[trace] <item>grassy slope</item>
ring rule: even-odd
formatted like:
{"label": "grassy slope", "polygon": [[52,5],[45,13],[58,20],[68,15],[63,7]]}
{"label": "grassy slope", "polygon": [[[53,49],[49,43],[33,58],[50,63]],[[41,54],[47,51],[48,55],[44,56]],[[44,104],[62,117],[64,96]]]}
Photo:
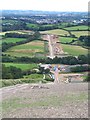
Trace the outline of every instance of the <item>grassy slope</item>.
{"label": "grassy slope", "polygon": [[52,34],[61,35],[66,36],[64,35],[68,35],[70,34],[66,31],[61,29],[53,29],[55,30],[50,30],[41,32],[43,35],[43,33],[46,34],[44,33],[48,34]]}
{"label": "grassy slope", "polygon": [[88,28],[88,26],[83,25],[81,26],[77,26],[64,28],[64,29],[69,30],[87,30]]}
{"label": "grassy slope", "polygon": [[39,26],[36,24],[27,23],[27,27],[33,27],[34,28]]}
{"label": "grassy slope", "polygon": [[27,70],[30,69],[30,70],[34,68],[37,68],[38,66],[39,65],[32,63],[34,64],[29,64],[17,63],[2,63],[5,64],[6,67],[13,66],[19,68],[23,70]]}
{"label": "grassy slope", "polygon": [[40,52],[44,52],[44,42],[36,40],[25,44],[19,45],[16,46],[9,49],[6,53],[11,55],[14,56],[26,56],[31,57],[35,55],[35,53]]}
{"label": "grassy slope", "polygon": [[11,42],[14,43],[21,41],[26,40],[25,38],[6,38],[2,40],[2,42],[11,43]]}
{"label": "grassy slope", "polygon": [[74,31],[70,33],[74,34],[76,37],[85,36],[83,35],[88,35],[88,31]]}
{"label": "grassy slope", "polygon": [[24,30],[26,31],[22,30],[18,30],[14,31],[10,31],[4,32],[0,32],[0,35],[5,35],[7,33],[16,33],[23,34],[30,33],[28,34],[32,33],[32,31]]}
{"label": "grassy slope", "polygon": [[4,24],[9,23],[15,25],[13,24],[21,23],[19,21],[15,20],[2,20],[3,25]]}
{"label": "grassy slope", "polygon": [[67,52],[72,55],[76,56],[84,54],[87,54],[88,52],[88,50],[79,46],[69,45],[62,44],[62,49],[63,47],[64,52]]}
{"label": "grassy slope", "polygon": [[77,40],[75,38],[65,37],[59,37],[59,41],[64,43],[68,43],[72,41],[73,40]]}

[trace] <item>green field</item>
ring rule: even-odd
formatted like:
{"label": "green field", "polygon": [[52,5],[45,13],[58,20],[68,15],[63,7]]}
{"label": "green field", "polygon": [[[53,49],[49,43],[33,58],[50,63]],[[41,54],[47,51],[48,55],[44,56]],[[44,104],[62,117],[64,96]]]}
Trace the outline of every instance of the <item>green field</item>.
{"label": "green field", "polygon": [[24,78],[35,79],[33,80],[37,79],[35,80],[39,79],[43,79],[43,74],[33,74],[25,76],[24,77]]}
{"label": "green field", "polygon": [[64,28],[64,29],[68,30],[72,30],[70,31],[75,30],[88,30],[88,26],[83,25],[81,26],[77,26]]}
{"label": "green field", "polygon": [[65,35],[69,36],[69,33],[67,31],[60,29],[53,29],[55,30],[51,30],[40,32],[42,34],[51,34],[60,35],[67,36]]}
{"label": "green field", "polygon": [[33,28],[37,28],[39,26],[36,24],[27,23],[27,27]]}
{"label": "green field", "polygon": [[77,40],[75,38],[65,37],[59,37],[59,41],[63,43],[68,43],[73,41],[71,40]]}
{"label": "green field", "polygon": [[37,64],[31,63],[33,64],[29,64],[17,63],[2,63],[5,64],[6,68],[7,67],[13,66],[19,68],[23,70],[28,70],[29,69],[30,70],[34,68],[37,68],[39,66]]}
{"label": "green field", "polygon": [[71,55],[76,56],[86,54],[88,54],[88,50],[84,48],[83,48],[80,46],[69,45],[61,44],[64,51],[65,52],[66,52]]}
{"label": "green field", "polygon": [[11,43],[15,43],[20,41],[27,40],[24,38],[6,38],[1,40],[3,41],[1,42]]}
{"label": "green field", "polygon": [[6,32],[0,32],[0,35],[5,35],[7,33],[15,33],[24,34],[26,34],[20,31],[8,31]]}
{"label": "green field", "polygon": [[36,53],[44,53],[44,42],[43,41],[35,40],[34,41],[24,44],[15,46],[7,50],[5,53],[10,55],[13,56],[21,57],[24,56],[32,57],[35,56]]}
{"label": "green field", "polygon": [[19,21],[15,20],[2,20],[3,25],[4,24],[9,23],[15,25],[13,24],[21,23]]}
{"label": "green field", "polygon": [[0,32],[0,35],[5,35],[7,33],[15,33],[24,34],[28,34],[26,33],[30,34],[34,33],[32,31],[22,30],[17,30],[15,31],[10,31],[4,32]]}
{"label": "green field", "polygon": [[58,24],[59,29],[60,28],[64,28],[68,26],[69,25],[75,25],[75,23],[70,23],[65,22]]}
{"label": "green field", "polygon": [[45,25],[41,25],[44,27],[53,26],[55,24],[47,24]]}
{"label": "green field", "polygon": [[74,34],[76,37],[85,36],[83,35],[88,35],[90,33],[87,31],[74,31],[70,33]]}

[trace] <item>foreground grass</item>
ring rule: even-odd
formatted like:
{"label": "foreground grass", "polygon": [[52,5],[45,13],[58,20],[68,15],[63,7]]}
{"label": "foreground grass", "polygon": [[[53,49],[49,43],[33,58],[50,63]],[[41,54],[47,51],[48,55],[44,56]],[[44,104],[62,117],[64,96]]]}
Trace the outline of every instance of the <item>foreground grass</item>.
{"label": "foreground grass", "polygon": [[64,52],[66,52],[71,55],[76,56],[81,55],[85,54],[84,55],[88,54],[88,50],[84,48],[83,48],[80,46],[68,45],[62,44],[62,49],[63,47]]}
{"label": "foreground grass", "polygon": [[2,63],[5,64],[6,68],[7,67],[13,66],[21,69],[22,70],[31,70],[35,68],[38,68],[38,65],[33,63],[31,64],[18,63]]}
{"label": "foreground grass", "polygon": [[31,83],[42,83],[53,82],[53,79],[49,78],[51,77],[47,75],[49,74],[46,75],[45,79],[43,79],[43,74],[42,74],[34,73],[36,74],[32,74],[23,76],[23,78],[17,79],[4,79],[0,80],[0,84],[1,86],[0,87],[4,87],[11,86],[18,84]]}
{"label": "foreground grass", "polygon": [[23,78],[21,79],[6,79],[0,80],[1,86],[0,87],[4,87],[11,86],[19,84],[22,84],[29,83],[27,84],[31,83],[29,84],[34,83],[40,83],[38,82],[46,83],[49,81],[45,80],[44,80],[41,78],[34,79],[28,78],[29,79],[25,78],[27,79]]}
{"label": "foreground grass", "polygon": [[76,94],[70,93],[67,94],[62,96],[63,97],[52,94],[54,95],[51,95],[47,96],[49,97],[44,96],[41,98],[35,96],[36,98],[36,100],[35,98],[33,102],[33,97],[14,97],[7,100],[5,100],[2,102],[3,112],[4,114],[13,110],[19,109],[23,108],[21,109],[27,108],[31,108],[46,107],[58,107],[63,106],[67,103],[71,104],[69,103],[73,102],[75,103],[80,102],[80,103],[87,100],[88,99],[88,95],[87,94],[83,92],[83,93]]}

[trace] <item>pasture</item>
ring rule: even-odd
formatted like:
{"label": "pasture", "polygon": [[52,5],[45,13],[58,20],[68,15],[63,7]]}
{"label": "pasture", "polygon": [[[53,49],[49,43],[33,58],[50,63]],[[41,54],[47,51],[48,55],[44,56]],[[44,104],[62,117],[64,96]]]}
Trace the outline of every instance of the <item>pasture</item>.
{"label": "pasture", "polygon": [[6,39],[2,39],[2,42],[10,43],[14,43],[26,40],[25,38],[4,38]]}
{"label": "pasture", "polygon": [[77,37],[88,35],[90,33],[87,31],[72,31],[71,33],[75,35]]}
{"label": "pasture", "polygon": [[33,32],[29,30],[30,31],[26,30],[15,30],[13,31],[1,32],[0,31],[0,35],[5,35],[7,33],[12,33],[25,34],[32,34]]}
{"label": "pasture", "polygon": [[77,30],[88,30],[88,26],[83,25],[81,26],[68,27],[64,28],[66,30],[72,30],[70,31]]}
{"label": "pasture", "polygon": [[27,23],[27,27],[33,28],[37,28],[39,26],[36,24]]}
{"label": "pasture", "polygon": [[53,29],[55,30],[51,30],[40,32],[42,34],[52,34],[65,36],[69,36],[69,33],[67,31],[60,29]]}
{"label": "pasture", "polygon": [[34,41],[24,44],[15,46],[7,50],[5,53],[8,54],[12,56],[22,57],[23,56],[34,57],[36,53],[44,53],[44,42],[42,41],[34,40]]}
{"label": "pasture", "polygon": [[82,46],[69,45],[61,44],[64,51],[65,52],[66,52],[71,55],[76,56],[81,55],[85,54],[84,55],[88,54],[88,50],[84,48],[80,47]]}
{"label": "pasture", "polygon": [[13,66],[21,69],[22,70],[31,70],[38,67],[38,65],[33,63],[32,64],[20,63],[2,63],[7,67]]}
{"label": "pasture", "polygon": [[73,41],[71,40],[76,40],[76,38],[66,37],[59,37],[59,41],[63,43],[68,43]]}
{"label": "pasture", "polygon": [[15,24],[19,22],[16,20],[5,20],[7,19],[1,21],[3,22],[1,23],[5,24],[9,23],[10,24]]}

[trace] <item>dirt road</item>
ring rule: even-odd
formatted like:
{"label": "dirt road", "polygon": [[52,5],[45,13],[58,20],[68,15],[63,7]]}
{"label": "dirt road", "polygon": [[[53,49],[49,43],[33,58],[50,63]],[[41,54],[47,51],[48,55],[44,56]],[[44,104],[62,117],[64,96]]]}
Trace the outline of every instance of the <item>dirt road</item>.
{"label": "dirt road", "polygon": [[52,35],[46,34],[48,35],[44,35],[43,38],[43,39],[48,41],[49,51],[49,56],[47,56],[53,59],[56,55],[57,56],[64,55],[64,53],[58,39],[58,36],[54,35]]}
{"label": "dirt road", "polygon": [[0,89],[0,93],[2,89],[2,100],[3,100],[2,104],[3,110],[2,117],[5,118],[5,117],[10,118],[87,118],[88,116],[88,84],[86,83],[71,83],[67,84],[63,83],[58,84],[52,83],[48,83],[50,84],[33,84],[17,85]]}
{"label": "dirt road", "polygon": [[50,58],[52,58],[52,60],[55,56],[54,55],[53,45],[51,43],[51,36],[49,35],[47,35],[47,38],[49,42],[49,44],[48,42],[49,46]]}

